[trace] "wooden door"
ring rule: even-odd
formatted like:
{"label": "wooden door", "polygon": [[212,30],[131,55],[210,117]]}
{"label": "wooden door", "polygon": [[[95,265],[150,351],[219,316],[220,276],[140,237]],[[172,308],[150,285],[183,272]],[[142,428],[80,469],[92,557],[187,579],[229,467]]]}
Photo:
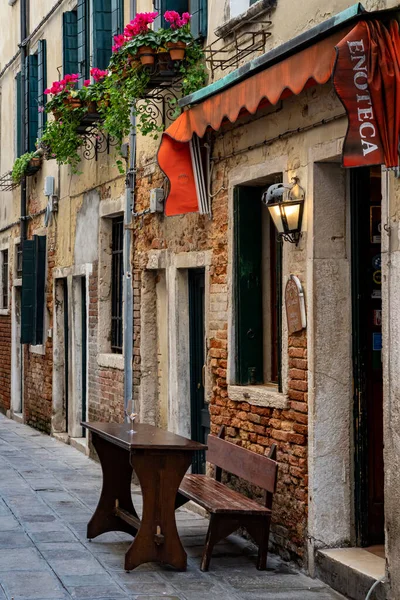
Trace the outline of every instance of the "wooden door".
{"label": "wooden door", "polygon": [[384,543],[384,481],[383,458],[383,390],[381,350],[382,344],[381,316],[382,312],[380,214],[381,206],[381,186],[380,169],[359,168],[351,171],[352,266],[353,350],[355,406],[355,479],[356,523],[358,542],[362,546]]}
{"label": "wooden door", "polygon": [[[190,372],[191,394],[191,439],[205,444],[210,428],[210,420],[208,406],[205,402],[204,377],[205,371],[205,275],[204,269],[191,269],[189,272],[189,319],[190,341]],[[197,452],[194,457],[192,467],[193,473],[205,473],[205,452]]]}

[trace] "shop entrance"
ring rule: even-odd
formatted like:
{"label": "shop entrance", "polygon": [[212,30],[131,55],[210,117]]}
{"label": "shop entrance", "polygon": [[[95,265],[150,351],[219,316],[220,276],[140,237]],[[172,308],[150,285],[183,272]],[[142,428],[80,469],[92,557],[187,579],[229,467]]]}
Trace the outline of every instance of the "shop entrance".
{"label": "shop entrance", "polygon": [[368,546],[384,543],[384,479],[383,456],[383,390],[382,367],[382,328],[381,324],[382,306],[381,261],[381,168],[358,168],[351,171],[350,185],[351,189],[352,285],[354,404],[355,474],[355,518],[357,542],[358,546]]}

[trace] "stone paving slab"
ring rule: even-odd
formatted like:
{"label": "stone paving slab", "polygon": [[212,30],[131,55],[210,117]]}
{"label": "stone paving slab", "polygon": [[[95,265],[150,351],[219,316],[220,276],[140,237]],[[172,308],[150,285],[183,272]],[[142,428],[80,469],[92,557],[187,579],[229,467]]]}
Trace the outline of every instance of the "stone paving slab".
{"label": "stone paving slab", "polygon": [[[344,600],[344,598],[319,581],[308,578],[273,554],[268,556],[268,570],[262,573],[255,569],[256,550],[250,542],[233,535],[216,546],[209,573],[200,573],[199,564],[208,525],[206,518],[181,508],[177,513],[177,525],[188,556],[188,570],[184,574],[152,563],[143,565],[131,573],[124,572],[124,555],[132,540],[129,535],[117,532],[105,534],[90,542],[86,538],[86,525],[97,503],[102,483],[101,465],[86,457],[77,450],[30,428],[5,418],[0,413],[0,600],[262,600]],[[133,503],[140,515],[142,508],[140,489],[132,487]]]}

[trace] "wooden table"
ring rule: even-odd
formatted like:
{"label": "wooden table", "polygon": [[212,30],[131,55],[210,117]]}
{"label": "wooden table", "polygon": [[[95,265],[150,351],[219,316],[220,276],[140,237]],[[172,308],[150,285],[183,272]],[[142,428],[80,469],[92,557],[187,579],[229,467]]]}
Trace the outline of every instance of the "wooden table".
{"label": "wooden table", "polygon": [[[204,445],[150,425],[134,423],[134,435],[129,432],[130,424],[101,423],[97,422],[81,424],[92,433],[92,441],[100,460],[103,473],[103,486],[98,505],[87,527],[87,538],[92,539],[103,533],[113,531],[122,531],[132,534],[135,538],[125,556],[125,570],[131,570],[146,562],[159,562],[170,565],[180,570],[186,570],[187,556],[178,535],[175,518],[175,499],[180,484],[191,463],[194,451],[207,449]],[[132,502],[131,485],[133,469],[139,480],[143,497],[143,513],[140,521]]]}

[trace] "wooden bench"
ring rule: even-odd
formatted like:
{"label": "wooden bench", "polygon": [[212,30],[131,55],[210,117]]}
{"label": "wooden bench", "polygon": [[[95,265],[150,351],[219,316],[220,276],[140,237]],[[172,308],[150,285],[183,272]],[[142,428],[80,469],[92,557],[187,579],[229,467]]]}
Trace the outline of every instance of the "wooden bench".
{"label": "wooden bench", "polygon": [[[214,545],[241,527],[245,527],[248,532],[257,543],[259,548],[257,563],[257,569],[266,570],[269,532],[273,494],[276,489],[277,474],[276,445],[272,445],[268,457],[257,454],[224,440],[224,428],[222,428],[218,437],[209,434],[208,443],[207,461],[215,465],[215,479],[205,475],[189,474],[185,476],[180,486],[176,501],[177,508],[189,501],[193,501],[207,510],[210,514],[210,522],[208,530],[200,568],[203,572],[208,570],[212,552]],[[222,469],[229,472],[264,490],[264,500],[263,505],[229,488],[221,482]]]}

